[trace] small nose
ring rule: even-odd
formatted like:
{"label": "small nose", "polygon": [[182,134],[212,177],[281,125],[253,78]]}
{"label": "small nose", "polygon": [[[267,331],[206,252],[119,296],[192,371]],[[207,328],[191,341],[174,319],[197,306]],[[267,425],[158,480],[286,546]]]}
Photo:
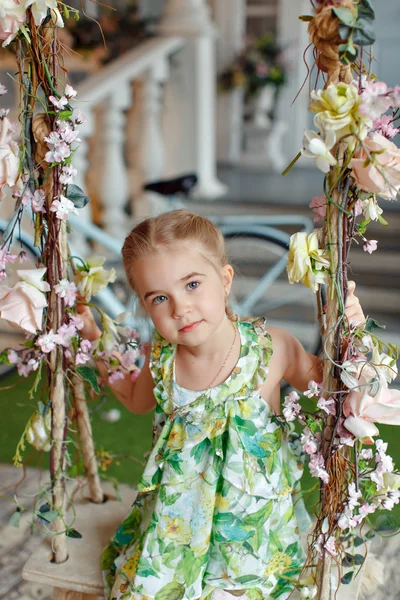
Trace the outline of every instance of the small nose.
{"label": "small nose", "polygon": [[181,318],[190,311],[190,306],[188,302],[183,299],[178,299],[180,300],[175,300],[173,308],[173,318],[175,319],[179,319]]}

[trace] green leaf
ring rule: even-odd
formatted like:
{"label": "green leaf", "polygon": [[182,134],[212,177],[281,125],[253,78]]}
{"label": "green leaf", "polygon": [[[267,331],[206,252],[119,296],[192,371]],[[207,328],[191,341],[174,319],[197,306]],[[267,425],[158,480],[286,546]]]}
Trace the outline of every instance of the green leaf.
{"label": "green leaf", "polygon": [[371,332],[375,329],[386,329],[386,327],[385,325],[381,325],[379,322],[372,318],[368,317],[366,322],[365,329],[366,331]]}
{"label": "green leaf", "polygon": [[355,554],[354,557],[354,564],[358,566],[359,565],[363,564],[364,560],[364,556],[360,554]]}
{"label": "green leaf", "polygon": [[98,382],[97,373],[95,369],[85,366],[81,366],[76,369],[76,371],[80,377],[89,382],[96,394],[100,394],[100,388]]}
{"label": "green leaf", "polygon": [[351,10],[346,8],[342,8],[338,7],[340,8],[333,8],[332,11],[339,20],[344,24],[349,27],[353,27],[355,24],[355,18]]}
{"label": "green leaf", "polygon": [[380,514],[377,518],[375,524],[375,530],[382,535],[386,533],[393,533],[398,531],[399,527],[395,517],[390,513],[387,512],[386,514]]}
{"label": "green leaf", "polygon": [[373,20],[375,19],[375,13],[373,8],[369,0],[361,0],[361,1],[358,6],[358,17],[365,17],[370,19]]}
{"label": "green leaf", "polygon": [[364,544],[364,540],[360,537],[359,536],[355,536],[354,539],[354,546],[357,547],[363,544]]}
{"label": "green leaf", "polygon": [[370,20],[364,19],[359,19],[353,31],[353,43],[361,46],[374,44],[376,38],[373,26]]}
{"label": "green leaf", "polygon": [[40,514],[41,513],[45,513],[51,511],[50,506],[48,502],[44,503],[39,509]]}
{"label": "green leaf", "polygon": [[37,514],[38,517],[44,521],[50,523],[55,521],[59,515],[57,511],[54,510],[43,513]]}
{"label": "green leaf", "polygon": [[271,500],[263,505],[259,510],[251,514],[246,515],[243,519],[243,525],[257,528],[264,524],[267,519],[268,519],[272,512],[273,505],[273,501]]}
{"label": "green leaf", "polygon": [[235,582],[239,583],[244,585],[250,583],[263,583],[264,579],[256,575],[251,574],[247,575],[241,576],[235,579]]}
{"label": "green leaf", "polygon": [[269,536],[269,547],[275,547],[278,552],[282,552],[283,551],[283,547],[277,534],[271,530]]}
{"label": "green leaf", "polygon": [[81,534],[75,529],[67,529],[65,533],[67,537],[75,539],[78,539],[82,538],[82,534]]}
{"label": "green leaf", "polygon": [[203,457],[205,452],[208,451],[211,446],[211,442],[207,436],[204,440],[197,445],[192,448],[191,452],[191,456],[193,456],[195,460],[196,464],[197,464],[201,461]]}
{"label": "green leaf", "polygon": [[294,542],[287,547],[285,551],[285,554],[291,557],[295,556],[298,552],[298,543],[296,542]]}
{"label": "green leaf", "polygon": [[20,518],[21,512],[18,508],[12,515],[8,522],[8,525],[15,528],[19,528],[20,522]]}
{"label": "green leaf", "polygon": [[39,400],[38,403],[38,410],[42,417],[46,416],[45,415],[46,406],[45,406],[43,402]]}
{"label": "green leaf", "polygon": [[71,200],[76,208],[83,208],[90,202],[91,198],[88,197],[77,185],[73,184],[68,184],[66,190],[66,197]]}
{"label": "green leaf", "polygon": [[341,40],[346,41],[350,36],[351,30],[349,26],[342,24],[344,23],[339,23],[338,30],[339,36]]}
{"label": "green leaf", "polygon": [[311,15],[301,15],[297,18],[303,22],[310,22],[312,21],[314,17]]}
{"label": "green leaf", "polygon": [[352,581],[354,573],[354,571],[353,571],[346,573],[341,579],[341,583],[344,584],[348,584]]}
{"label": "green leaf", "polygon": [[388,224],[388,222],[380,215],[379,214],[378,219],[379,223],[384,226],[387,226]]}
{"label": "green leaf", "polygon": [[155,600],[181,600],[185,593],[185,586],[177,582],[172,582],[167,584],[160,589],[155,596]]}
{"label": "green leaf", "polygon": [[176,493],[165,497],[165,503],[168,507],[169,506],[173,504],[178,500],[181,495],[181,493]]}
{"label": "green leaf", "polygon": [[257,429],[253,422],[249,420],[245,420],[240,417],[236,415],[234,418],[234,422],[236,426],[236,428],[239,432],[244,433],[250,436],[256,435]]}

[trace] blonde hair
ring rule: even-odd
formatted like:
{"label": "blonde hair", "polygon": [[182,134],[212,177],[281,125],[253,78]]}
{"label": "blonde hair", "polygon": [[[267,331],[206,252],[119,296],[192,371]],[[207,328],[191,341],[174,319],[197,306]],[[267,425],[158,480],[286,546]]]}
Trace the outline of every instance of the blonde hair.
{"label": "blonde hair", "polygon": [[[169,249],[174,243],[189,240],[194,240],[200,243],[207,252],[209,260],[214,267],[222,267],[227,264],[227,260],[223,235],[217,227],[208,219],[184,209],[180,209],[165,213],[153,218],[149,218],[139,223],[126,238],[122,250],[123,262],[128,281],[135,292],[134,271],[133,266],[135,261],[151,253],[159,252],[163,249]],[[226,303],[226,312],[229,318],[235,320],[236,316]]]}

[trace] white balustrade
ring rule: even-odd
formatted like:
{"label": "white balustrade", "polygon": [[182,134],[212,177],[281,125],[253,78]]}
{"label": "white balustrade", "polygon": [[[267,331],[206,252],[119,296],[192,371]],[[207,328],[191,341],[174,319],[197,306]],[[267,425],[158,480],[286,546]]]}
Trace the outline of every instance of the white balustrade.
{"label": "white balustrade", "polygon": [[178,175],[185,171],[193,171],[198,175],[199,183],[195,190],[196,196],[203,199],[212,199],[224,195],[227,191],[226,186],[219,182],[216,175],[216,59],[215,55],[216,29],[210,17],[210,10],[204,0],[167,0],[163,18],[159,27],[159,33],[165,36],[178,35],[186,38],[185,48],[180,54],[180,76],[170,80],[168,86],[176,88],[169,91],[169,99],[173,98],[174,102],[169,104],[169,110],[175,111],[175,117],[171,116],[170,129],[166,126],[166,137],[175,136],[175,143],[171,153],[169,151],[166,170],[169,175]]}

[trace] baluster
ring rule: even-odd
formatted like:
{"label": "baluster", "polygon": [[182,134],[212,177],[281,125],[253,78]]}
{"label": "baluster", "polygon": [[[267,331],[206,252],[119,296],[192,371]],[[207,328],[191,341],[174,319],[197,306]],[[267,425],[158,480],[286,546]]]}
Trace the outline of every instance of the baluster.
{"label": "baluster", "polygon": [[164,141],[161,126],[161,111],[163,104],[163,90],[162,85],[168,77],[168,64],[164,59],[157,62],[140,82],[135,84],[135,108],[132,117],[132,126],[134,130],[129,134],[130,142],[130,149],[128,153],[133,192],[132,199],[132,211],[135,218],[140,218],[161,212],[165,202],[157,194],[144,192],[142,190],[144,184],[161,178],[164,172],[165,158]]}
{"label": "baluster", "polygon": [[[180,138],[177,142],[177,150],[175,156],[176,173],[182,170],[182,165],[187,169],[190,155],[190,168],[196,172],[199,178],[199,183],[195,191],[198,197],[211,199],[224,195],[228,189],[216,178],[216,138],[215,134],[216,122],[215,114],[216,110],[216,80],[215,56],[216,30],[209,16],[209,8],[204,0],[168,0],[163,18],[159,30],[162,35],[177,35],[187,38],[187,44],[180,54],[184,77],[181,82],[176,82],[177,86],[181,85],[181,94],[178,89],[174,93],[174,109],[181,117]],[[181,150],[192,143],[183,157]],[[169,164],[167,170],[172,172],[174,165]],[[177,131],[169,133],[177,138]]]}
{"label": "baluster", "polygon": [[128,195],[128,188],[127,171],[124,151],[126,118],[124,112],[131,104],[131,88],[128,82],[113,90],[106,103],[103,118],[103,132],[104,166],[101,179],[102,187],[100,191],[103,210],[103,216],[102,221],[107,232],[116,237],[121,237],[126,230],[127,222],[125,211]]}
{"label": "baluster", "polygon": [[[90,164],[88,157],[89,139],[93,131],[93,116],[91,110],[86,106],[84,114],[87,120],[79,126],[79,136],[81,142],[73,158],[73,166],[77,169],[77,173],[74,178],[73,183],[80,187],[86,193],[88,193],[87,178]],[[79,232],[72,229],[69,239],[70,246],[72,247],[74,254],[84,257],[90,253],[90,248],[84,237]],[[92,221],[92,211],[91,202],[82,209],[79,209],[79,218],[87,222]]]}

